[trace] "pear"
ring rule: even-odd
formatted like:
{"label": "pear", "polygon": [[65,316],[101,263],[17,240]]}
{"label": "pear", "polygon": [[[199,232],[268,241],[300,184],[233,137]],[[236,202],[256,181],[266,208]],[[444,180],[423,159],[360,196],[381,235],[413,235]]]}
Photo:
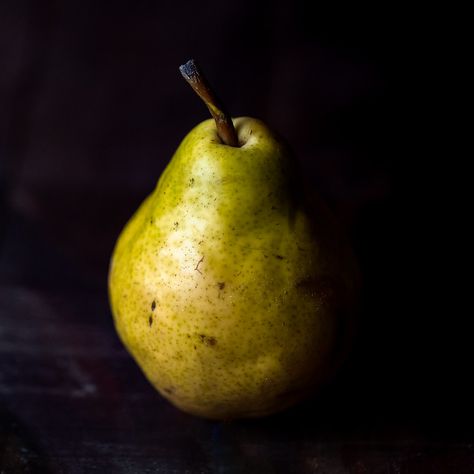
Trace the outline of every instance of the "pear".
{"label": "pear", "polygon": [[310,395],[335,372],[343,360],[350,344],[357,287],[357,271],[350,251],[327,209],[318,201],[310,206],[305,199],[295,160],[286,145],[260,120],[243,116],[232,120],[225,114],[193,61],[181,67],[182,74],[205,101],[214,117],[199,124],[185,137],[159,180],[156,188],[137,210],[120,235],[112,256],[109,274],[109,292],[112,311],[119,336],[150,382],[163,396],[183,411],[206,418],[217,419],[264,416],[284,409]]}

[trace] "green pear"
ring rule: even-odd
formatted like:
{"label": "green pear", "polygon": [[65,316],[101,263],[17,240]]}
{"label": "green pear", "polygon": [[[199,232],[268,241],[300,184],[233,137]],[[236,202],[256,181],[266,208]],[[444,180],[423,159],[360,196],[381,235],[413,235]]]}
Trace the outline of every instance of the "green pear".
{"label": "green pear", "polygon": [[211,419],[229,419],[267,415],[281,410],[307,397],[333,374],[344,358],[351,338],[357,284],[356,269],[350,252],[332,218],[320,202],[309,205],[305,199],[295,162],[286,145],[259,120],[241,116],[231,121],[237,142],[234,147],[223,142],[218,121],[206,120],[193,129],[183,140],[159,180],[156,188],[137,210],[119,237],[110,263],[109,288],[112,311],[119,336],[153,386],[167,399],[186,412]]}

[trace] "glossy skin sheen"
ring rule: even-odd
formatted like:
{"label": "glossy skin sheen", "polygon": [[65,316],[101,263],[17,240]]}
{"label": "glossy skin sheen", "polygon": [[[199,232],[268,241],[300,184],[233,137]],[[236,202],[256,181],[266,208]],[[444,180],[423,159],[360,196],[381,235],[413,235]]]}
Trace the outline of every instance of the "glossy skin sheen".
{"label": "glossy skin sheen", "polygon": [[332,372],[342,357],[349,326],[346,309],[351,306],[353,287],[350,260],[344,247],[337,241],[332,225],[322,209],[315,213],[316,220],[310,219],[294,186],[294,164],[286,149],[259,120],[248,118],[234,119],[241,147],[235,148],[220,144],[213,121],[204,121],[187,135],[161,177],[155,190],[144,202],[126,226],[119,238],[111,262],[109,278],[110,299],[117,330],[123,342],[151,382],[161,394],[184,411],[208,418],[227,419],[265,415],[283,409],[304,397]]}

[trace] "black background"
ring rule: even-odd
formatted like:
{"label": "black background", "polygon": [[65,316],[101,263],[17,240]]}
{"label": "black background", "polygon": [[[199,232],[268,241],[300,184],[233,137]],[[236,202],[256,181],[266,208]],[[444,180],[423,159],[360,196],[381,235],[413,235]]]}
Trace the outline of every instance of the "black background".
{"label": "black background", "polygon": [[[0,375],[0,466],[11,472],[314,472],[469,472],[474,468],[470,345],[468,317],[451,286],[461,275],[446,270],[446,261],[454,258],[453,242],[443,238],[449,219],[444,196],[454,188],[445,175],[442,189],[434,190],[432,172],[440,138],[430,127],[431,111],[427,106],[432,84],[425,63],[444,31],[429,32],[429,14],[411,7],[318,5],[301,2],[143,2],[43,1],[21,0],[0,3]],[[359,336],[352,356],[336,381],[316,398],[284,414],[258,421],[214,424],[179,413],[154,393],[118,342],[111,321],[106,292],[107,264],[116,238],[127,219],[152,188],[181,140],[192,127],[207,117],[207,111],[180,76],[177,67],[191,57],[197,59],[234,116],[257,116],[284,135],[295,151],[306,176],[344,223],[359,261],[364,281]]]}

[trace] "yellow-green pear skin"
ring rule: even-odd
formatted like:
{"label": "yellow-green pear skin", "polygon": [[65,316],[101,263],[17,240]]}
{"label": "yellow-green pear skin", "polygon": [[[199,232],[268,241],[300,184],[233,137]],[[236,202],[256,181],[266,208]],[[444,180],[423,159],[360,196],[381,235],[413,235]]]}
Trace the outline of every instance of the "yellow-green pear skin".
{"label": "yellow-green pear skin", "polygon": [[109,278],[109,294],[116,328],[121,339],[153,386],[167,399],[186,412],[212,419],[229,419],[267,415],[282,410],[307,396],[334,372],[344,356],[352,327],[351,310],[354,304],[356,289],[355,268],[348,249],[324,208],[319,205],[311,211],[305,203],[293,158],[281,141],[260,120],[243,117],[234,120],[241,147],[231,147],[220,143],[213,120],[203,121],[185,137],[152,193],[143,203],[121,233],[111,259]]}

